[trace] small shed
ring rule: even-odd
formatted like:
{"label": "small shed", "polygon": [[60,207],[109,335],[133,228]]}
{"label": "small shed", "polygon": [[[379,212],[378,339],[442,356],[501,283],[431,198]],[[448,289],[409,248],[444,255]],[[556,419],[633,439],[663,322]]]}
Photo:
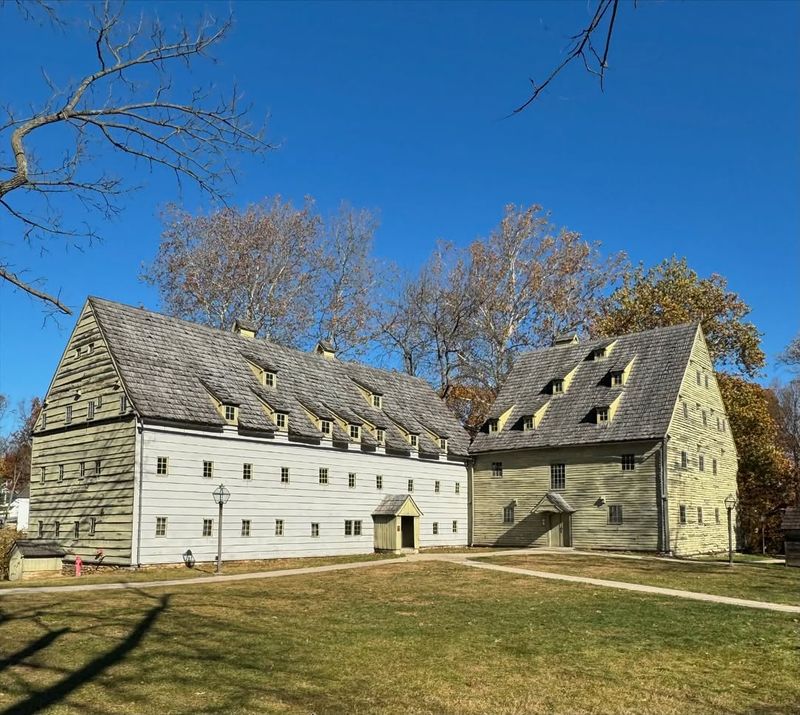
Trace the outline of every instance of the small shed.
{"label": "small shed", "polygon": [[374,529],[374,545],[375,551],[397,553],[409,549],[419,549],[420,529],[419,519],[422,513],[410,495],[406,494],[399,495],[389,495],[384,498],[372,513]]}
{"label": "small shed", "polygon": [[800,507],[790,507],[785,509],[782,521],[782,529],[784,534],[785,554],[785,561],[787,566],[800,567]]}
{"label": "small shed", "polygon": [[14,581],[46,577],[52,575],[60,575],[62,568],[62,561],[67,552],[63,547],[54,542],[35,540],[20,540],[13,545],[9,559],[9,580]]}

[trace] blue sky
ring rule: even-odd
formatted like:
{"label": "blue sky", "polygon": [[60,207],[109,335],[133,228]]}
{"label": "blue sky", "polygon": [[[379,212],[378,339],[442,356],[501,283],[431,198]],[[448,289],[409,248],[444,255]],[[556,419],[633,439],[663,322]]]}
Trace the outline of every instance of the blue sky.
{"label": "blue sky", "polygon": [[[239,83],[259,116],[269,114],[269,138],[281,147],[262,161],[242,159],[240,183],[232,188],[233,201],[244,204],[278,192],[299,202],[310,193],[324,212],[344,201],[381,211],[376,254],[411,268],[421,263],[438,237],[464,244],[495,226],[505,203],[541,204],[552,212],[553,220],[602,243],[606,251],[626,250],[633,260],[653,264],[672,254],[685,255],[699,274],[721,273],[753,308],[752,318],[762,332],[770,362],[765,381],[777,374],[772,361],[799,328],[800,215],[800,4],[795,2],[678,2],[622,3],[604,92],[577,65],[565,72],[546,95],[521,116],[502,118],[526,97],[528,76],[542,77],[561,56],[569,36],[585,24],[591,7],[585,2],[523,3],[266,3],[234,3],[236,29],[216,54],[219,63],[197,68],[196,82]],[[10,223],[0,222],[2,252],[19,266],[28,266],[77,309],[89,293],[158,309],[156,290],[138,281],[141,264],[153,258],[160,236],[159,208],[168,200],[181,200],[190,211],[208,208],[191,190],[180,196],[169,175],[139,173],[143,188],[126,199],[127,210],[114,223],[97,222],[105,241],[79,252],[54,241],[42,257],[39,246],[19,248]],[[74,321],[44,321],[40,306],[0,285],[0,390],[15,400],[44,393]],[[46,96],[39,66],[65,81],[93,68],[93,46],[76,32],[58,33],[23,22],[10,5],[2,11],[5,56],[25,59],[0,77],[0,98],[21,108]],[[163,19],[196,18],[204,8],[224,14],[228,4],[133,3],[127,12],[157,11]],[[127,172],[131,166],[111,161],[110,169]]]}

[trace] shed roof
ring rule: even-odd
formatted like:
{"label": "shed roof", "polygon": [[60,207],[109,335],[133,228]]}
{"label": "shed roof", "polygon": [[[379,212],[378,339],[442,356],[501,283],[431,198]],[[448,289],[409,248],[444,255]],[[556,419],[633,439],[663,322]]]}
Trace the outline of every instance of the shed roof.
{"label": "shed roof", "polygon": [[17,549],[25,558],[38,558],[57,557],[62,558],[68,553],[61,545],[55,542],[36,540],[18,540],[11,549]]}
{"label": "shed roof", "polygon": [[409,500],[420,516],[422,513],[410,495],[406,494],[398,495],[386,495],[372,513],[373,516],[396,516],[402,509]]}

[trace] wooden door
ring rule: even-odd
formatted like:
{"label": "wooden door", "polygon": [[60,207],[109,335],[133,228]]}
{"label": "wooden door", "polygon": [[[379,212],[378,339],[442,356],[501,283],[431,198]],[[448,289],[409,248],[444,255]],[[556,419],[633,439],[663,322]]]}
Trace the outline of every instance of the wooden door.
{"label": "wooden door", "polygon": [[402,542],[402,548],[415,548],[415,540],[414,517],[410,516],[401,516]]}
{"label": "wooden door", "polygon": [[558,547],[563,546],[564,541],[562,513],[551,513],[550,516],[549,542],[549,546],[554,547]]}

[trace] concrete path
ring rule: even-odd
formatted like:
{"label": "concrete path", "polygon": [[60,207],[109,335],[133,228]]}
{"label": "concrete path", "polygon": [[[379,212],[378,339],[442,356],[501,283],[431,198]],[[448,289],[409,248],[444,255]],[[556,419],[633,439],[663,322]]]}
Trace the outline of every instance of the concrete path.
{"label": "concrete path", "polygon": [[[481,562],[482,558],[502,556],[550,553],[566,553],[567,550],[530,548],[488,552],[483,554],[465,552],[413,554],[402,558],[332,564],[320,566],[247,573],[165,580],[104,583],[88,583],[65,586],[17,587],[0,590],[0,598],[7,596],[44,593],[62,593],[94,591],[132,590],[225,583],[300,575],[315,574],[418,562],[440,561],[468,567],[502,572],[531,577],[611,588],[649,594],[674,597],[758,609],[800,614],[800,606],[750,600],[704,593],[548,572]],[[582,555],[597,555],[586,552]]]}

